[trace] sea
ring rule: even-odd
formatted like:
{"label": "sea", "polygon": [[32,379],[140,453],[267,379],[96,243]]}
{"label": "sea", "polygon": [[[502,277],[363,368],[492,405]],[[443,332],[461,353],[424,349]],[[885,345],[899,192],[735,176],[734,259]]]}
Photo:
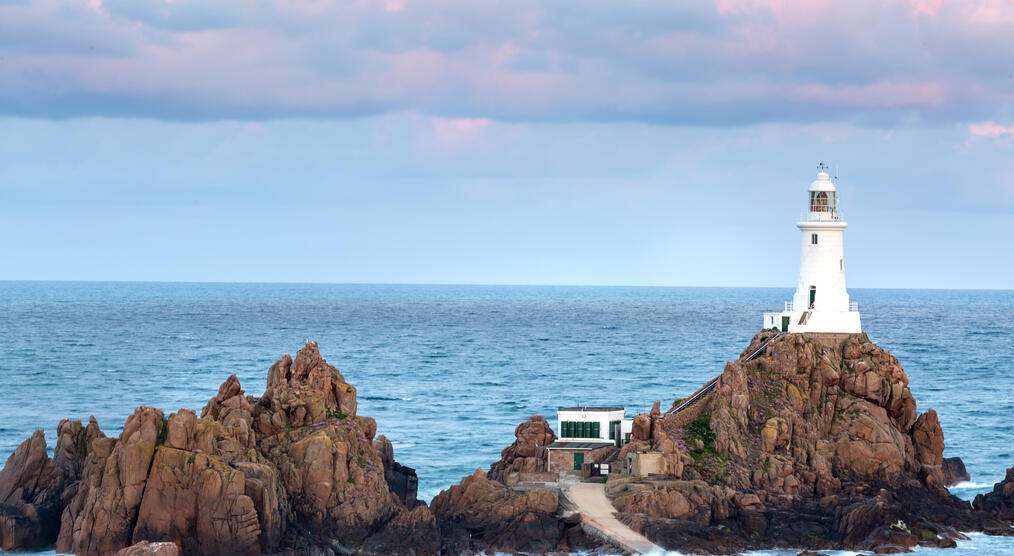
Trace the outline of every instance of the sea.
{"label": "sea", "polygon": [[[87,420],[93,414],[107,435],[116,435],[135,406],[150,405],[171,413],[180,408],[200,409],[229,375],[235,373],[248,394],[262,394],[268,367],[285,353],[293,354],[308,341],[318,341],[321,353],[358,389],[359,414],[375,417],[379,431],[392,441],[398,461],[417,470],[421,498],[428,500],[477,468],[487,468],[513,440],[516,425],[537,413],[554,423],[557,406],[619,405],[632,415],[691,393],[738,356],[762,325],[761,312],[779,310],[792,293],[790,288],[715,288],[300,284],[58,282],[0,282],[0,457],[5,460],[35,429],[44,429],[52,451],[57,423],[64,418]],[[905,369],[920,411],[937,410],[946,438],[945,456],[961,456],[972,478],[951,491],[966,500],[991,489],[1014,460],[1014,291],[851,289],[870,339],[897,356]],[[918,549],[918,554],[1014,554],[1014,539],[976,535],[951,550]],[[753,554],[792,554],[796,551],[766,551]]]}

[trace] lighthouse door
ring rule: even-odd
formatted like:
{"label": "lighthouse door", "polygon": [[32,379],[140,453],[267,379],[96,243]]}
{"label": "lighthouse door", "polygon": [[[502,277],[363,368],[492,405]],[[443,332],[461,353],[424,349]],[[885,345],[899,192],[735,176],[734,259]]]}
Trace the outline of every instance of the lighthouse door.
{"label": "lighthouse door", "polygon": [[781,327],[781,331],[784,332],[788,332],[789,325],[790,321],[790,317],[788,316],[783,316],[782,318]]}
{"label": "lighthouse door", "polygon": [[813,309],[814,308],[815,300],[816,288],[815,286],[811,286],[809,292],[809,309]]}

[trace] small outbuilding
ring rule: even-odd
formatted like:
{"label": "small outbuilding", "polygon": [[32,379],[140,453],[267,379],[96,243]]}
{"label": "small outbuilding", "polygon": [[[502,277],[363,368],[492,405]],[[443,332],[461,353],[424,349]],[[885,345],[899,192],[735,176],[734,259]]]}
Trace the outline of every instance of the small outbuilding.
{"label": "small outbuilding", "polygon": [[548,446],[548,471],[581,471],[584,465],[600,463],[612,454],[615,448],[621,446],[630,433],[632,426],[632,419],[626,419],[624,407],[596,407],[579,406],[558,408],[558,440]]}

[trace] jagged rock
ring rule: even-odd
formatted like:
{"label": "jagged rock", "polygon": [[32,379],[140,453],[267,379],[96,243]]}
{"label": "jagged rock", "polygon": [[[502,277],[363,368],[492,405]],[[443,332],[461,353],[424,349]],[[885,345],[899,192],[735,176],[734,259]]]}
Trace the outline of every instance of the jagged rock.
{"label": "jagged rock", "polygon": [[916,459],[921,465],[940,466],[943,460],[944,440],[942,429],[935,411],[931,409],[919,416],[914,425],[911,432],[916,452]]}
{"label": "jagged rock", "polygon": [[653,438],[651,434],[652,428],[652,422],[650,416],[647,414],[638,414],[633,418],[631,435],[633,439],[644,441],[649,441]]}
{"label": "jagged rock", "polygon": [[789,426],[785,419],[778,417],[774,417],[767,420],[760,432],[761,451],[770,452],[774,452],[776,449],[787,446],[791,436]]}
{"label": "jagged rock", "polygon": [[[82,556],[109,554],[131,544],[131,539],[156,446],[166,425],[161,410],[143,406],[138,408],[127,420],[118,440],[107,457],[102,458],[103,467],[88,487],[80,489],[75,496],[73,523],[68,525],[69,531],[65,535],[62,525],[58,550],[69,552]],[[93,451],[98,442],[93,441]],[[106,449],[105,443],[99,451]]]}
{"label": "jagged rock", "polygon": [[435,556],[440,553],[441,543],[440,531],[435,518],[431,511],[423,504],[411,510],[406,509],[398,512],[388,523],[380,533],[372,536],[364,543],[362,551],[370,554],[400,556]]}
{"label": "jagged rock", "polygon": [[45,438],[42,430],[37,430],[31,437],[22,443],[8,459],[0,475],[0,549],[12,551],[39,548],[49,545],[54,541],[59,529],[60,498],[63,487],[64,477],[60,469],[47,455]]}
{"label": "jagged rock", "polygon": [[179,556],[180,552],[179,548],[174,542],[154,542],[143,541],[117,551],[114,556]]}
{"label": "jagged rock", "polygon": [[389,488],[408,509],[423,503],[417,499],[418,483],[418,478],[414,469],[403,465],[394,460],[393,453],[393,448],[390,442],[383,434],[372,442],[380,458],[384,471],[384,476]]}
{"label": "jagged rock", "polygon": [[1014,520],[1014,467],[1007,468],[1005,477],[1002,481],[995,484],[993,489],[990,493],[976,495],[973,502],[973,507],[978,510],[990,512],[995,515],[1000,519],[1008,521]]}
{"label": "jagged rock", "polygon": [[185,409],[181,408],[177,413],[170,415],[168,423],[168,431],[166,443],[168,447],[184,450],[192,450],[194,447],[194,438],[197,419],[196,414],[193,410]]}
{"label": "jagged rock", "polygon": [[650,408],[649,416],[651,420],[659,419],[661,417],[660,404],[660,400],[655,400],[653,403],[651,410]]}
{"label": "jagged rock", "polygon": [[[41,430],[24,443],[0,473],[0,540],[6,550],[56,545],[57,550],[86,556],[174,549],[187,555],[256,554],[280,551],[328,554],[334,546],[361,547],[366,540],[388,531],[383,550],[433,554],[435,521],[425,508],[415,513],[415,472],[395,462],[388,442],[385,449],[386,465],[374,444],[376,421],[356,415],[356,392],[333,367],[324,362],[315,343],[307,345],[292,358],[286,355],[270,369],[266,393],[260,398],[246,396],[236,375],[229,376],[198,416],[193,410],[181,409],[165,419],[161,410],[141,406],[127,420],[119,438],[104,438],[96,423],[61,422],[54,459],[47,458]],[[406,539],[400,546],[391,543],[397,535]],[[145,541],[166,541],[160,547]]]}
{"label": "jagged rock", "polygon": [[557,549],[566,541],[565,525],[557,515],[559,500],[557,491],[538,489],[514,491],[499,482],[489,480],[481,469],[434,497],[431,505],[450,553],[473,551],[545,552]]}
{"label": "jagged rock", "polygon": [[53,544],[58,539],[64,502],[76,493],[91,441],[97,438],[105,438],[92,416],[87,426],[82,426],[80,421],[61,420],[57,429],[58,440],[51,460],[47,454],[44,433],[39,429],[11,455],[0,475],[0,547],[4,550],[21,550],[45,547]]}
{"label": "jagged rock", "polygon": [[[763,356],[747,361],[774,333],[765,330],[754,337],[739,360],[727,363],[713,390],[688,409],[652,421],[647,414],[635,419],[635,439],[656,449],[674,444],[677,452],[686,445],[682,480],[640,481],[631,486],[610,475],[610,483],[625,487],[608,490],[623,520],[659,544],[672,549],[720,552],[787,546],[816,549],[832,548],[886,550],[888,546],[908,547],[913,539],[929,546],[946,546],[951,542],[938,527],[924,527],[919,534],[889,528],[897,520],[913,523],[921,519],[983,530],[985,521],[968,511],[968,504],[947,493],[942,465],[943,435],[936,413],[930,410],[918,416],[905,372],[894,356],[869,341],[865,334],[785,334],[770,342]],[[1002,502],[982,500],[977,503],[1002,515]],[[633,442],[621,450],[621,458],[632,449]],[[1014,497],[1014,480],[1009,488]]]}
{"label": "jagged rock", "polygon": [[547,447],[555,441],[556,437],[549,424],[541,415],[533,415],[516,427],[515,432],[516,441],[501,451],[501,459],[490,466],[489,479],[505,483],[508,474],[514,472],[539,472],[546,471],[547,459]]}
{"label": "jagged rock", "polygon": [[960,457],[952,457],[950,458],[943,458],[942,463],[942,471],[944,479],[944,487],[950,487],[964,481],[970,481],[971,477],[966,469],[964,464]]}
{"label": "jagged rock", "polygon": [[252,499],[245,494],[245,474],[216,457],[162,446],[158,451],[149,474],[144,498],[133,533],[133,543],[145,540],[164,540],[178,542],[186,554],[220,554],[255,555],[260,553],[258,539],[260,532],[258,518]]}
{"label": "jagged rock", "polygon": [[[726,519],[730,514],[730,507],[733,491],[721,487],[709,485],[703,481],[666,481],[663,487],[620,494],[613,498],[614,505],[619,512],[631,514],[642,514],[665,517],[693,522],[705,525],[716,519]],[[755,503],[752,499],[740,500],[735,502],[742,509],[760,509],[759,498]]]}

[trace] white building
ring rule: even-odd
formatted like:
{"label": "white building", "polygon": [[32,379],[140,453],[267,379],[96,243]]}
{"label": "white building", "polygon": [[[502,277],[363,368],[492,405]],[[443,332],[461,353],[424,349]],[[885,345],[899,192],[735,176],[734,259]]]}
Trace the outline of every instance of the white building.
{"label": "white building", "polygon": [[625,419],[625,409],[621,407],[560,407],[558,411],[558,440],[563,441],[590,441],[615,442],[624,438],[624,434],[630,432],[632,425],[632,419]]}
{"label": "white building", "polygon": [[578,407],[558,407],[558,439],[548,446],[549,455],[547,469],[553,473],[568,470],[581,471],[585,464],[596,464],[612,453],[616,447],[621,446],[632,428],[632,420],[625,417],[624,407]]}
{"label": "white building", "polygon": [[851,302],[845,286],[843,250],[843,233],[847,225],[838,206],[837,187],[826,172],[823,163],[816,179],[809,187],[807,212],[805,218],[796,224],[801,232],[801,254],[798,286],[792,300],[785,303],[784,311],[777,313],[763,313],[764,328],[775,328],[792,333],[861,333],[860,315],[856,303]]}

